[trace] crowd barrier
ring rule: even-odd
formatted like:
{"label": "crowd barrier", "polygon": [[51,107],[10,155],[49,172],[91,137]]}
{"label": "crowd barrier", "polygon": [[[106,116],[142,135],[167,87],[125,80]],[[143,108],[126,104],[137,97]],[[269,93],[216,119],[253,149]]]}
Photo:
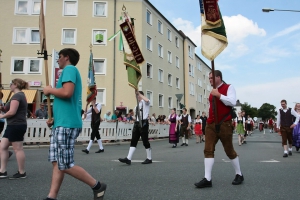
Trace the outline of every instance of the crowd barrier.
{"label": "crowd barrier", "polygon": [[[118,140],[131,139],[132,134],[133,124],[132,123],[118,122],[101,122],[99,129],[102,140]],[[24,137],[24,142],[50,142],[50,136],[51,130],[46,123],[46,119],[27,119],[27,131]],[[153,138],[168,137],[169,135],[169,125],[157,124],[149,124],[149,138]],[[90,140],[91,128],[91,121],[83,121],[82,131],[80,135],[78,136],[77,140],[78,142],[82,141],[86,141]],[[7,125],[5,125],[4,130],[0,136],[0,140],[1,139],[5,129]]]}

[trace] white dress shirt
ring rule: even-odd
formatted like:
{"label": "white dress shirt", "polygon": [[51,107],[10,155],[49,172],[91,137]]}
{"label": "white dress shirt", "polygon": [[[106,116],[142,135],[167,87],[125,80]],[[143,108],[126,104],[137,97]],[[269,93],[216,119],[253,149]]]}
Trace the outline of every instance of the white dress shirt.
{"label": "white dress shirt", "polygon": [[[139,108],[142,109],[143,107],[143,115],[142,119],[144,120],[148,120],[149,111],[150,107],[150,100],[147,102],[146,102],[142,99],[139,103]],[[139,121],[139,118],[137,114],[137,120],[135,121]],[[142,116],[142,111],[140,111],[140,116]],[[136,112],[136,107],[135,110]]]}

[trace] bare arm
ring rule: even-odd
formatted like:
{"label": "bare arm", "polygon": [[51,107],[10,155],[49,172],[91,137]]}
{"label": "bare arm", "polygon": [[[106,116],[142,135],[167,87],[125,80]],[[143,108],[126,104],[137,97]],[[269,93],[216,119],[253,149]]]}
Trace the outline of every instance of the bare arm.
{"label": "bare arm", "polygon": [[45,92],[43,93],[47,96],[51,94],[59,98],[69,98],[73,95],[75,86],[74,83],[70,82],[64,82],[62,88],[53,88],[50,86],[46,86],[43,91]]}
{"label": "bare arm", "polygon": [[2,115],[1,113],[0,118],[7,118],[11,117],[15,115],[19,106],[19,101],[15,100],[12,100],[10,104],[10,110],[6,112],[6,113]]}

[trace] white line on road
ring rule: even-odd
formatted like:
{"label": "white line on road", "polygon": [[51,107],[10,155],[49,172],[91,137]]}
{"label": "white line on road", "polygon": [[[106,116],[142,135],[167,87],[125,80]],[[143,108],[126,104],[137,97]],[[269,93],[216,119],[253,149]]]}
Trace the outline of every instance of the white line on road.
{"label": "white line on road", "polygon": [[260,161],[258,162],[263,162],[274,163],[281,162],[273,159],[270,160]]}
{"label": "white line on road", "polygon": [[231,161],[223,159],[222,160],[222,161],[227,162],[231,162]]}
{"label": "white line on road", "polygon": [[[131,160],[131,162],[144,162],[144,160]],[[117,162],[121,162],[118,160],[112,160],[110,161]],[[163,161],[156,161],[152,160],[152,162],[165,162]]]}

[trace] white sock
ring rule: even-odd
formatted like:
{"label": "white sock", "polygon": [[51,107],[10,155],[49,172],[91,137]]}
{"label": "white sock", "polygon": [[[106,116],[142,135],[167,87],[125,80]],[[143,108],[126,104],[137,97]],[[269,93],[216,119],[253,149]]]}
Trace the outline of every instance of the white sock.
{"label": "white sock", "polygon": [[288,153],[288,151],[286,150],[284,150],[284,153]]}
{"label": "white sock", "polygon": [[146,149],[147,157],[149,160],[152,160],[151,153],[151,148],[147,148],[149,149]]}
{"label": "white sock", "polygon": [[292,151],[292,148],[289,148],[289,151]]}
{"label": "white sock", "polygon": [[129,152],[127,157],[130,161],[131,160],[134,152],[135,152],[136,148],[137,147],[130,147]]}
{"label": "white sock", "polygon": [[186,140],[184,135],[182,138],[182,142],[185,143]]}
{"label": "white sock", "polygon": [[237,174],[242,175],[240,168],[239,159],[237,156],[236,158],[231,160],[232,166],[234,167],[236,175]]}
{"label": "white sock", "polygon": [[93,140],[90,140],[88,145],[86,149],[89,151],[93,143]]}
{"label": "white sock", "polygon": [[214,164],[214,158],[205,158],[204,161],[205,171],[205,175],[204,177],[209,181],[211,181],[211,174],[212,168]]}
{"label": "white sock", "polygon": [[98,140],[97,140],[99,147],[101,150],[104,149],[102,144],[102,140],[100,139]]}
{"label": "white sock", "polygon": [[188,144],[188,139],[186,139],[186,144]]}

